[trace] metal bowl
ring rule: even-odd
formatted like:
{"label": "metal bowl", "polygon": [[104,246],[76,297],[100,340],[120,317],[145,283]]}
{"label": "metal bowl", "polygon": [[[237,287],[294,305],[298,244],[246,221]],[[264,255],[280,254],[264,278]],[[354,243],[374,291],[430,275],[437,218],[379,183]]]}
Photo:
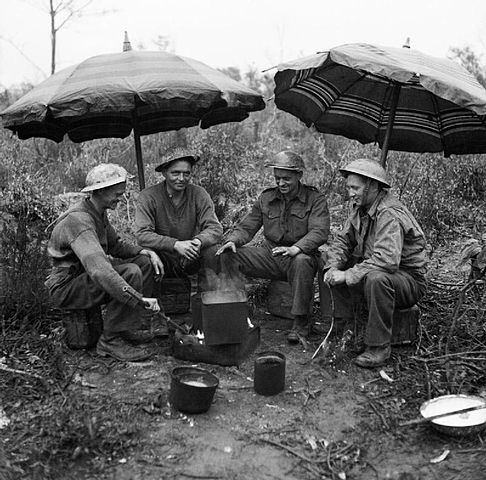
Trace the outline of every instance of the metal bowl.
{"label": "metal bowl", "polygon": [[[460,414],[450,415],[435,419],[429,422],[439,432],[458,437],[475,434],[481,432],[486,426],[486,408]],[[486,405],[486,401],[481,397],[458,394],[453,395],[446,395],[435,398],[425,402],[421,405],[420,410],[422,417],[426,419],[430,417],[444,413],[451,412],[471,407],[482,405]]]}

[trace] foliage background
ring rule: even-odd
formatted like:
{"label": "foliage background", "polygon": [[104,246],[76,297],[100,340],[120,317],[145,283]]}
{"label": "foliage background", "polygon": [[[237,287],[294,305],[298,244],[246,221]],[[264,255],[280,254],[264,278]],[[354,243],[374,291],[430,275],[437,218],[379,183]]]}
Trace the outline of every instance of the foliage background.
{"label": "foliage background", "polygon": [[[43,397],[49,392],[52,411],[34,418],[44,432],[45,439],[31,445],[25,463],[9,464],[3,454],[4,444],[0,443],[0,474],[30,473],[35,478],[31,465],[37,465],[39,478],[49,478],[51,466],[71,455],[73,445],[84,445],[86,452],[112,452],[120,448],[122,437],[116,437],[118,426],[116,418],[109,425],[114,435],[93,433],[88,405],[81,406],[77,400],[63,394],[63,386],[70,382],[70,374],[63,359],[63,348],[43,283],[49,267],[46,246],[52,223],[58,214],[68,206],[71,192],[80,192],[88,169],[101,162],[117,162],[136,174],[135,154],[132,139],[106,139],[74,144],[67,140],[58,145],[43,139],[18,140],[8,130],[0,129],[0,329],[0,363],[7,362],[19,369],[36,368],[50,381],[34,388],[31,383],[9,375],[0,394],[1,405],[14,406],[19,397],[33,395],[33,408],[43,412]],[[162,153],[170,147],[178,145],[195,149],[203,157],[195,169],[194,181],[206,188],[215,202],[217,214],[227,231],[249,208],[261,190],[273,184],[271,173],[263,164],[276,152],[288,147],[302,154],[307,166],[303,181],[327,193],[332,215],[332,232],[339,228],[345,213],[345,193],[338,169],[350,160],[361,157],[379,158],[379,149],[373,145],[364,146],[347,138],[321,134],[308,129],[292,116],[278,110],[270,99],[264,111],[253,114],[244,122],[213,127],[207,130],[195,128],[143,137],[142,142],[147,186],[162,179],[154,170]],[[416,154],[389,152],[388,167],[395,192],[417,217],[427,236],[431,260],[439,248],[450,242],[472,238],[480,238],[485,229],[486,155],[478,155],[444,158],[438,154]],[[125,201],[110,215],[117,231],[133,241],[131,228],[138,189],[137,178],[129,186]],[[243,75],[236,69],[230,68],[225,72],[259,90],[269,100],[273,89],[272,78],[250,71]],[[31,87],[27,85],[0,95],[0,111]],[[484,79],[484,72],[471,52],[458,51],[458,58],[472,64],[479,79]],[[9,447],[12,452],[16,443],[13,437]],[[120,438],[120,444],[114,445],[114,438]]]}
{"label": "foliage background", "polygon": [[[2,246],[0,277],[3,292],[0,312],[4,329],[17,328],[11,318],[25,318],[32,314],[40,318],[49,308],[42,282],[49,264],[44,252],[50,224],[69,202],[68,192],[77,192],[82,188],[87,170],[101,162],[118,162],[133,173],[137,171],[132,137],[121,140],[105,139],[76,144],[66,140],[59,145],[44,139],[19,140],[4,128],[0,133],[0,239]],[[302,154],[307,166],[303,181],[327,193],[335,226],[341,222],[345,193],[337,169],[351,159],[362,157],[379,158],[379,149],[373,145],[363,145],[343,137],[324,135],[307,128],[297,119],[277,109],[270,98],[264,111],[255,113],[243,122],[218,126],[205,130],[195,128],[146,136],[142,140],[147,186],[159,182],[162,177],[153,170],[165,150],[176,145],[192,148],[201,154],[202,160],[196,168],[193,181],[205,187],[215,202],[217,214],[226,230],[246,212],[261,190],[273,184],[270,172],[264,166],[267,159],[280,150],[290,148]],[[438,154],[412,154],[401,152],[389,152],[388,169],[393,181],[393,189],[417,217],[427,235],[431,252],[457,234],[479,238],[484,229],[485,172],[486,164],[484,155],[455,156],[447,159]],[[135,202],[138,193],[137,178],[128,189],[125,204],[112,214],[113,223],[125,237],[133,239],[131,229]],[[246,83],[269,99],[273,92],[273,77],[251,70],[242,75],[237,68],[227,68],[225,73]],[[485,76],[478,59],[470,50],[456,50],[455,55],[483,82]],[[0,109],[5,108],[31,87],[26,84],[13,91],[5,91],[0,98]]]}

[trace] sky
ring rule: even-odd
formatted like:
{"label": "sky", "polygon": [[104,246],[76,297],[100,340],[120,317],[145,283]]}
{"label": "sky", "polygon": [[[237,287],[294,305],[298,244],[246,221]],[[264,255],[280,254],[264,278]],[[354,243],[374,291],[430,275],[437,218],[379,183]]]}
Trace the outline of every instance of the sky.
{"label": "sky", "polygon": [[[364,42],[387,46],[401,46],[408,36],[412,47],[429,54],[444,57],[450,55],[450,47],[470,47],[486,63],[486,0],[227,0],[93,0],[82,17],[70,21],[58,33],[57,71],[95,55],[122,51],[124,31],[127,31],[133,48],[157,49],[156,40],[161,35],[169,41],[169,51],[201,61],[215,68],[235,66],[244,72],[251,68],[262,70],[282,62],[328,49],[344,43]],[[47,78],[50,71],[50,20],[47,11],[48,0],[0,0],[0,90],[25,82],[36,84]],[[73,0],[83,5],[87,0]]]}

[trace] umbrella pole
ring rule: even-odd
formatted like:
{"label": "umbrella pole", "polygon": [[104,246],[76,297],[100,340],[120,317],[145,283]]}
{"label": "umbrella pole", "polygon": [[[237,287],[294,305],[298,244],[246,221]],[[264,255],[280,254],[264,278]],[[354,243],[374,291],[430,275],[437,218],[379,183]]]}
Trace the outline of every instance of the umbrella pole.
{"label": "umbrella pole", "polygon": [[382,147],[381,155],[380,160],[380,164],[385,168],[388,150],[391,137],[396,111],[401,88],[401,84],[395,83],[392,90],[392,95],[390,109],[389,118]]}
{"label": "umbrella pole", "polygon": [[135,148],[137,167],[139,182],[140,190],[144,190],[145,186],[144,169],[143,162],[141,146],[141,141],[140,137],[138,120],[136,115],[134,112],[133,116],[133,129]]}

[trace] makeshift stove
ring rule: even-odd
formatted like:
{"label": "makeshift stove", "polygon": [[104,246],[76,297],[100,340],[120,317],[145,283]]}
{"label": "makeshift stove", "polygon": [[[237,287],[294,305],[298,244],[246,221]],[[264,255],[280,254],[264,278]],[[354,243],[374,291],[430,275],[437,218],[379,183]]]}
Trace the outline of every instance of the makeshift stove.
{"label": "makeshift stove", "polygon": [[238,365],[243,361],[254,351],[260,340],[260,328],[252,325],[250,318],[246,292],[239,290],[219,290],[203,292],[199,294],[193,295],[191,303],[192,315],[192,326],[191,333],[187,335],[176,333],[174,340],[174,356],[181,359],[223,365]]}

